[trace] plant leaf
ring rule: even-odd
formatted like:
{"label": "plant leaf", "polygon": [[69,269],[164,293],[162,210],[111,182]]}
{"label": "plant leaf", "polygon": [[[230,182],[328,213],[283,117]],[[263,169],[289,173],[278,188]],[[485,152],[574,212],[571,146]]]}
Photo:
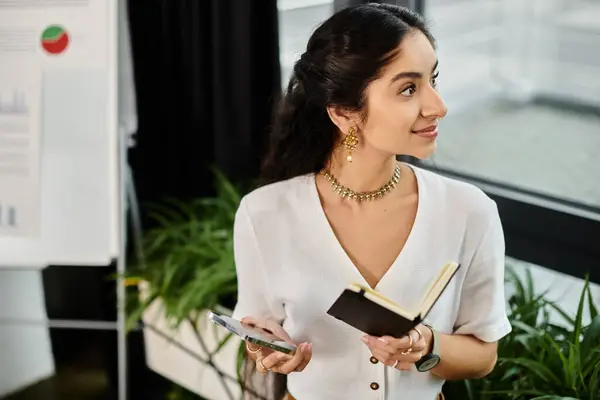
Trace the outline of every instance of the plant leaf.
{"label": "plant leaf", "polygon": [[585,284],[580,296],[580,301],[579,301],[577,313],[575,319],[574,327],[571,340],[572,343],[579,343],[581,336],[582,322],[583,314],[583,310],[586,298],[587,290],[589,286],[589,281],[586,276]]}
{"label": "plant leaf", "polygon": [[474,393],[473,386],[472,382],[469,380],[465,380],[464,382],[465,386],[468,396],[469,400],[475,400],[475,398],[476,398]]}
{"label": "plant leaf", "polygon": [[548,306],[552,308],[555,311],[572,326],[576,325],[575,324],[575,320],[564,311],[563,309],[553,302],[548,302]]}
{"label": "plant leaf", "polygon": [[569,351],[567,359],[567,364],[564,368],[564,381],[565,386],[573,390],[577,396],[578,395],[577,390],[577,378],[579,377],[581,369],[581,361],[579,349],[579,342],[575,344],[569,342]]}
{"label": "plant leaf", "polygon": [[585,357],[583,364],[582,376],[585,379],[590,375],[595,367],[600,364],[600,345],[597,348],[590,352]]}
{"label": "plant leaf", "polygon": [[521,321],[517,320],[511,322],[512,326],[522,330],[530,335],[539,336],[543,334],[543,333],[544,332],[539,329],[533,327]]}
{"label": "plant leaf", "polygon": [[590,400],[593,400],[597,398],[600,398],[600,387],[599,383],[600,379],[600,363],[597,363],[590,377],[589,378],[589,384],[588,389],[590,396]]}
{"label": "plant leaf", "polygon": [[509,390],[493,390],[487,391],[484,393],[493,394],[502,394],[511,396],[511,398],[522,398],[523,395],[529,395],[529,396],[533,395],[537,396],[544,395],[541,391],[534,389],[511,389]]}
{"label": "plant leaf", "polygon": [[591,353],[592,350],[600,345],[600,315],[597,315],[591,322],[588,326],[584,334],[582,342],[581,341],[582,354]]}
{"label": "plant leaf", "polygon": [[588,307],[590,315],[590,320],[594,320],[598,315],[598,311],[593,298],[591,290],[591,285],[588,285],[587,290],[588,303]]}
{"label": "plant leaf", "polygon": [[505,363],[520,365],[524,367],[532,374],[536,375],[545,382],[557,385],[560,385],[561,383],[560,379],[543,363],[538,361],[522,357],[517,357],[519,358],[502,359]]}
{"label": "plant leaf", "polygon": [[535,295],[534,288],[533,279],[530,268],[525,269],[526,276],[527,290],[528,300],[533,301]]}
{"label": "plant leaf", "polygon": [[520,374],[521,370],[517,367],[512,367],[508,369],[507,369],[501,379],[502,380],[507,380],[512,378]]}
{"label": "plant leaf", "polygon": [[[221,303],[230,308],[237,295],[237,281],[233,251],[233,228],[235,213],[241,200],[241,193],[221,173],[215,170],[215,178],[216,196],[198,199],[188,202],[170,198],[161,203],[147,206],[149,215],[157,222],[157,227],[146,231],[143,235],[138,263],[130,269],[149,285],[149,293],[160,298],[164,314],[170,328],[176,328],[191,315]],[[131,315],[131,320],[136,320],[149,304],[140,304]]]}

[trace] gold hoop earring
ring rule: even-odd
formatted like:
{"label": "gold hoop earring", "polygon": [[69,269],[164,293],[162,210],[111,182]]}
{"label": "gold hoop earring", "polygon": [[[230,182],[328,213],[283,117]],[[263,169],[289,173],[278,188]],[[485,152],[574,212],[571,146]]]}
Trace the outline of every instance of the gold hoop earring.
{"label": "gold hoop earring", "polygon": [[355,133],[356,132],[354,127],[351,127],[342,142],[342,144],[348,151],[349,155],[347,157],[348,162],[352,162],[352,154],[354,150],[355,150],[358,143],[358,138]]}

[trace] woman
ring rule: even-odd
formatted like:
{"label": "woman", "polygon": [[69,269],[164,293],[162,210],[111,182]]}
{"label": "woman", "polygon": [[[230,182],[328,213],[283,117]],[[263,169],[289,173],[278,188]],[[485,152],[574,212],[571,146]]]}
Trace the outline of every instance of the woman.
{"label": "woman", "polygon": [[[364,399],[436,399],[445,380],[483,377],[493,369],[497,356],[497,341],[511,330],[505,311],[503,233],[495,203],[476,187],[395,161],[397,153],[424,159],[434,152],[439,122],[446,114],[446,108],[436,89],[437,66],[434,40],[419,15],[393,5],[369,4],[341,10],[317,28],[308,43],[306,51],[296,64],[273,130],[271,148],[264,165],[264,185],[245,196],[237,213],[234,238],[239,292],[234,317],[270,330],[299,346],[294,357],[247,345],[248,353],[259,372],[287,373],[288,398],[301,400]],[[420,298],[425,288],[449,259],[461,263],[461,267],[425,321],[405,337],[370,337],[328,315],[327,311],[348,283],[358,280],[404,306]],[[422,357],[439,359],[439,363],[423,368]]]}

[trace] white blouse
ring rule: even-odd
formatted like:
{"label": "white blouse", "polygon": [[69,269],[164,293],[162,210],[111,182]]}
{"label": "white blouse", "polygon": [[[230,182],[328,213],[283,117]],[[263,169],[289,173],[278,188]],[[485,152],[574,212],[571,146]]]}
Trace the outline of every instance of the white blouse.
{"label": "white blouse", "polygon": [[[352,282],[367,284],[339,243],[330,226],[320,202],[314,175],[310,174],[259,188],[244,197],[236,215],[234,230],[234,249],[238,280],[238,302],[233,313],[234,319],[248,316],[276,319],[296,342],[313,342],[313,357],[304,371],[288,375],[288,390],[297,400],[366,400],[435,399],[445,381],[428,372],[401,371],[370,361],[370,351],[360,339],[363,333],[330,316],[326,312],[346,286]],[[417,212],[413,227],[402,251],[374,289],[408,307],[421,297],[423,290],[448,260],[460,262],[461,267],[429,314],[426,322],[442,333],[471,334],[486,342],[497,341],[512,330],[507,318],[504,288],[504,238],[496,204],[477,187],[412,166],[417,178],[419,195]]]}

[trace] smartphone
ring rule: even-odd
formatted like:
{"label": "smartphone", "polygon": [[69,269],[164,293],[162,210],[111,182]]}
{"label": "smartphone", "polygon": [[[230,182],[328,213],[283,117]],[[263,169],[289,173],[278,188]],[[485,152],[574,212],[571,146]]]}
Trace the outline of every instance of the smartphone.
{"label": "smartphone", "polygon": [[240,337],[247,342],[276,351],[291,355],[295,354],[296,346],[285,341],[271,332],[261,328],[247,324],[227,316],[218,314],[213,311],[209,311],[208,316],[213,323],[222,327]]}

